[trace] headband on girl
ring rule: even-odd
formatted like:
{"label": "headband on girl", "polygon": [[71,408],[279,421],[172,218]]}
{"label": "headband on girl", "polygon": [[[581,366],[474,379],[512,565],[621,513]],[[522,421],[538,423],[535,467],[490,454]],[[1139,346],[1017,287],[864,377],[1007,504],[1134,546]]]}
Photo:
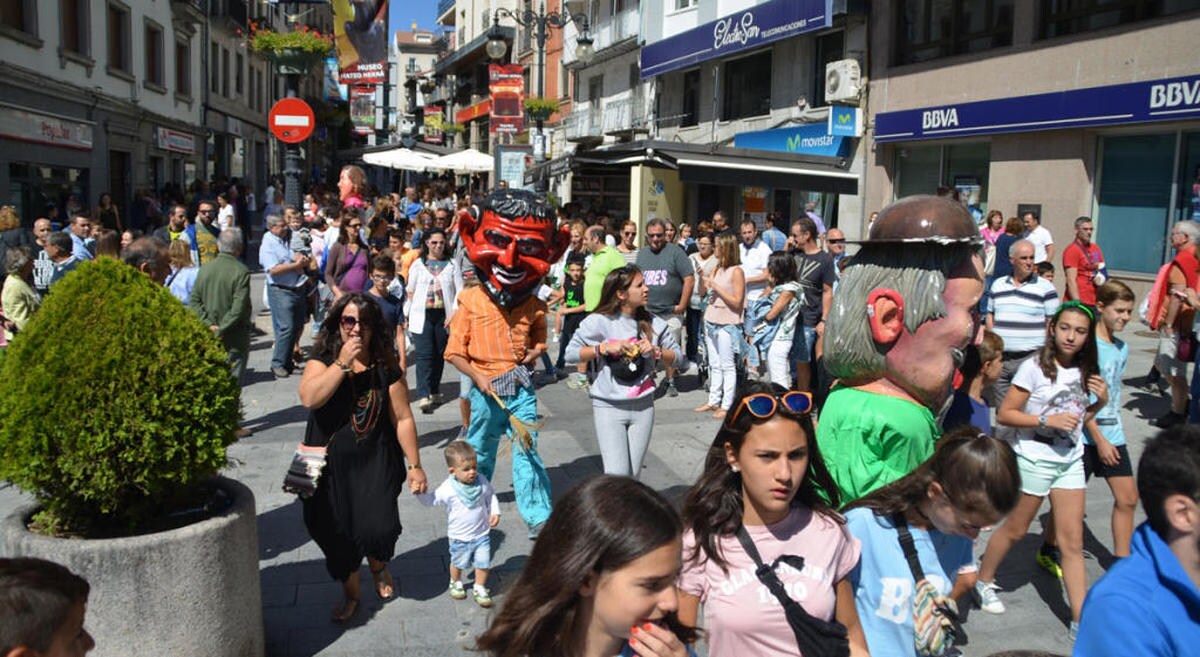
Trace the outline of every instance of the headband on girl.
{"label": "headband on girl", "polygon": [[1071,309],[1075,309],[1080,310],[1086,314],[1092,322],[1094,319],[1094,315],[1092,310],[1087,305],[1080,301],[1074,300],[1062,303],[1055,313],[1054,317],[1057,318],[1064,310]]}

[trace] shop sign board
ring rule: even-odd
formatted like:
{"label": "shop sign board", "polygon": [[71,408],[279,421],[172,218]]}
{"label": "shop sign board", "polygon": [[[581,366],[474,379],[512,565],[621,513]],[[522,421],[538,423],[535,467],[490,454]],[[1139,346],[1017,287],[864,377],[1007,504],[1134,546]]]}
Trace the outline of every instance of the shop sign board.
{"label": "shop sign board", "polygon": [[489,83],[491,107],[490,122],[490,132],[501,134],[518,134],[524,130],[524,67],[519,64],[489,64]]}
{"label": "shop sign board", "polygon": [[441,106],[425,106],[423,114],[424,140],[427,143],[441,144],[444,140],[443,133],[443,111]]}
{"label": "shop sign board", "polygon": [[756,227],[761,231],[764,227],[766,220],[767,189],[762,187],[742,187],[742,215],[741,219],[744,221],[748,220],[754,222]]}
{"label": "shop sign board", "polygon": [[195,140],[193,136],[187,133],[177,131],[162,127],[156,127],[154,135],[155,137],[155,146],[164,150],[192,155],[195,151]]}
{"label": "shop sign board", "polygon": [[370,135],[374,133],[375,123],[375,88],[371,86],[357,85],[350,85],[349,90],[349,113],[354,132],[360,135]]}
{"label": "shop sign board", "polygon": [[832,23],[832,0],[773,0],[731,14],[671,37],[644,46],[640,52],[640,71],[643,79],[671,71],[686,68],[707,60],[722,58],[784,39],[829,27]]}
{"label": "shop sign board", "polygon": [[69,119],[13,106],[0,104],[0,136],[20,141],[48,144],[56,146],[81,150],[91,150],[93,146],[93,124]]}
{"label": "shop sign board", "polygon": [[955,104],[875,114],[875,142],[887,142],[1059,129],[1190,119],[1200,117],[1200,75],[1190,76]]}
{"label": "shop sign board", "polygon": [[493,184],[498,185],[500,181],[505,181],[510,189],[522,188],[525,183],[525,172],[532,159],[532,147],[528,145],[505,144],[495,146],[495,172]]}
{"label": "shop sign board", "polygon": [[649,220],[656,218],[670,219],[677,222],[684,218],[684,189],[677,170],[657,168],[645,165],[636,165],[631,171],[631,183],[637,185],[631,196],[631,206],[637,213],[634,218],[639,223],[639,234],[644,234],[644,227]]}
{"label": "shop sign board", "polygon": [[459,111],[455,115],[455,123],[465,124],[471,121],[490,114],[491,106],[490,98]]}
{"label": "shop sign board", "polygon": [[843,137],[862,137],[862,126],[861,113],[858,107],[839,105],[831,105],[829,109],[828,122],[828,135]]}
{"label": "shop sign board", "polygon": [[828,134],[827,123],[813,123],[798,126],[768,130],[743,132],[734,136],[734,147],[739,148],[785,152],[819,156],[844,157],[849,150],[850,142],[846,137]]}
{"label": "shop sign board", "polygon": [[353,2],[349,0],[333,0],[334,18],[334,32],[339,71],[339,81],[344,84],[386,84],[386,63],[388,51],[388,0],[377,0],[373,2]]}

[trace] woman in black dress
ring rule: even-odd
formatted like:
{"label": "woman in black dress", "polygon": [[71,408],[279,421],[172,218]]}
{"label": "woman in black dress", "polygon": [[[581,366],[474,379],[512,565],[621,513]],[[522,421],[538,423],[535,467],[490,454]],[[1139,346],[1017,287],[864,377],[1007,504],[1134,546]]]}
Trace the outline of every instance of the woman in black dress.
{"label": "woman in black dress", "polygon": [[304,444],[315,446],[327,445],[327,461],[314,496],[303,501],[305,526],[324,554],[328,573],[343,584],[344,598],[331,616],[335,622],[345,622],[354,616],[359,604],[359,568],[365,555],[380,599],[390,599],[395,589],[387,567],[402,529],[397,502],[406,474],[406,458],[410,489],[414,494],[427,492],[426,478],[421,468],[415,426],[409,404],[408,391],[378,305],[364,294],[345,294],[329,310],[316,341],[313,358],[306,364],[299,390],[301,403],[310,410]]}

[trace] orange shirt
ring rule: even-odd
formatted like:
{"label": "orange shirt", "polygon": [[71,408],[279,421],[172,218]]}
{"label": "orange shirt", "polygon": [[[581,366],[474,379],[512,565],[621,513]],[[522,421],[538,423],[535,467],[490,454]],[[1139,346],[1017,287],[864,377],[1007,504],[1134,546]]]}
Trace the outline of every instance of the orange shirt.
{"label": "orange shirt", "polygon": [[416,260],[420,253],[420,249],[410,248],[401,255],[401,261],[399,274],[407,283],[409,273],[412,263]]}
{"label": "orange shirt", "polygon": [[544,348],[547,339],[546,304],[532,295],[517,307],[507,312],[494,303],[482,287],[471,287],[459,292],[457,299],[457,309],[451,321],[447,345],[444,355],[446,359],[456,356],[464,357],[478,370],[490,379],[506,373],[522,361],[531,348]]}

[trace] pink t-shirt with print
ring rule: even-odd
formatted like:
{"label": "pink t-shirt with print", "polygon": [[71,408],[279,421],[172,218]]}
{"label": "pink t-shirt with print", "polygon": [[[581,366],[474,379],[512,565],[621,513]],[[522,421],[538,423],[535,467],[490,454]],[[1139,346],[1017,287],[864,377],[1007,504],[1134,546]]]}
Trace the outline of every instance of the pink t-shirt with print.
{"label": "pink t-shirt with print", "polygon": [[[710,657],[794,657],[800,654],[794,634],[787,622],[782,605],[754,575],[755,566],[734,535],[721,537],[719,546],[728,566],[727,573],[700,553],[695,561],[690,559],[695,543],[694,535],[688,530],[683,537],[684,562],[677,586],[683,591],[700,598],[704,606],[704,620]],[[784,553],[804,558],[804,568],[798,571],[783,563],[777,565],[776,572],[790,595],[812,616],[826,620],[833,619],[835,608],[834,586],[858,564],[861,548],[859,540],[847,532],[844,525],[804,507],[794,510],[787,518],[773,525],[746,527],[764,562],[769,564]]]}

